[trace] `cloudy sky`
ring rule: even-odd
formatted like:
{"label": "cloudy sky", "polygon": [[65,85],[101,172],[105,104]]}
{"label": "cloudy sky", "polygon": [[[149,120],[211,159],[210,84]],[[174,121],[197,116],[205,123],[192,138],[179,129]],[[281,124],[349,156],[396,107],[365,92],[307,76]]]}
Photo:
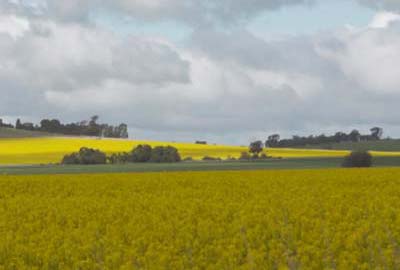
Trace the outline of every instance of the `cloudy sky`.
{"label": "cloudy sky", "polygon": [[77,121],[98,113],[104,122],[114,123],[127,122],[133,138],[178,141],[189,141],[200,139],[229,144],[246,144],[249,140],[266,138],[268,134],[278,132],[284,136],[314,133],[331,133],[337,130],[350,131],[355,127],[364,132],[376,125],[383,127],[388,135],[395,137],[400,135],[400,0],[138,0],[0,0],[0,118],[13,121],[18,117],[31,121],[38,121],[42,118],[58,118],[64,121]]}

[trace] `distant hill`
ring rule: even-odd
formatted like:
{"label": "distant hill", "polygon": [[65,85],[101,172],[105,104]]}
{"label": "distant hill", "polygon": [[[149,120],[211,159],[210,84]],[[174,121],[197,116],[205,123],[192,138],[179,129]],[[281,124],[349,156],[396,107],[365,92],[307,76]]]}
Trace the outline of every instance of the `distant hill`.
{"label": "distant hill", "polygon": [[0,138],[25,138],[44,137],[52,137],[57,136],[56,134],[52,134],[44,132],[33,131],[29,131],[17,129],[10,128],[0,127]]}
{"label": "distant hill", "polygon": [[400,151],[400,139],[387,139],[383,140],[377,141],[353,142],[329,143],[325,144],[313,145],[302,146],[297,148],[306,149],[316,149],[339,150],[360,150],[375,151],[396,152]]}

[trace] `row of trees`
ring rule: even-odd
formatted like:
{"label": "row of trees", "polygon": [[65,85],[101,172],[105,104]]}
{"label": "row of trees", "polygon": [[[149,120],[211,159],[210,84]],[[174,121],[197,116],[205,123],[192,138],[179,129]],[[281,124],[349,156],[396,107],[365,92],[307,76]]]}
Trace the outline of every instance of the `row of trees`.
{"label": "row of trees", "polygon": [[274,134],[268,137],[268,139],[265,143],[266,147],[280,148],[291,147],[298,147],[310,145],[317,145],[329,143],[351,142],[370,141],[374,141],[381,140],[383,135],[383,129],[379,127],[375,127],[370,129],[371,133],[367,135],[362,135],[358,130],[354,130],[349,133],[342,132],[338,132],[331,136],[327,136],[323,134],[316,136],[312,135],[304,137],[298,136],[294,136],[290,139],[281,139],[279,134]]}
{"label": "row of trees", "polygon": [[0,119],[0,127],[13,128],[15,127],[11,124],[10,124],[3,122],[3,119]]}
{"label": "row of trees", "polygon": [[109,138],[128,138],[128,126],[123,123],[117,126],[114,126],[106,124],[99,124],[98,122],[99,116],[93,116],[87,121],[82,121],[75,123],[63,124],[57,119],[42,119],[39,125],[34,125],[33,123],[27,122],[23,123],[19,118],[14,126],[10,124],[5,124],[0,118],[0,127],[16,128],[21,130],[36,131],[61,134],[67,135],[82,136],[93,136]]}
{"label": "row of trees", "polygon": [[172,163],[181,161],[181,157],[177,149],[173,147],[169,146],[158,146],[153,148],[148,145],[139,145],[130,152],[124,153],[113,154],[109,156],[99,150],[92,149],[84,147],[80,149],[80,151],[69,155],[65,155],[61,163],[64,165],[89,165],[106,164],[108,163],[113,164],[136,163],[143,163],[147,162],[160,163]]}

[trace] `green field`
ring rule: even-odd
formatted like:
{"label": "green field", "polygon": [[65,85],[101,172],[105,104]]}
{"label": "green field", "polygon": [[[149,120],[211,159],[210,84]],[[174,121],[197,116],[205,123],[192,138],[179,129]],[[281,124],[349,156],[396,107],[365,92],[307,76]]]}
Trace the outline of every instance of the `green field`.
{"label": "green field", "polygon": [[[46,174],[69,174],[92,173],[119,173],[140,172],[197,171],[224,171],[257,170],[295,169],[311,169],[334,168],[341,168],[342,158],[304,158],[302,159],[274,159],[265,161],[249,162],[234,161],[230,162],[186,162],[167,164],[157,164],[153,163],[113,165],[94,165],[90,166],[86,165],[66,166],[54,165],[32,166],[22,166],[0,167],[0,175],[13,175]],[[374,167],[396,167],[400,166],[400,157],[374,157]]]}

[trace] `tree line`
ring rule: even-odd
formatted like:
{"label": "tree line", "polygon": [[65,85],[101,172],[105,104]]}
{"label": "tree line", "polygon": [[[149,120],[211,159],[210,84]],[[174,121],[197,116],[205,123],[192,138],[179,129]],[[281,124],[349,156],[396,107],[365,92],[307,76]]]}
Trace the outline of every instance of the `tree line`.
{"label": "tree line", "polygon": [[112,164],[139,163],[173,163],[182,161],[177,148],[170,146],[157,146],[153,148],[149,145],[139,145],[129,152],[119,153],[115,153],[109,156],[106,153],[99,150],[83,147],[77,152],[67,155],[62,159],[61,164],[66,165],[87,165]]}
{"label": "tree line", "polygon": [[56,119],[45,119],[41,120],[39,126],[29,122],[23,122],[18,118],[15,125],[3,123],[3,122],[0,118],[0,127],[14,128],[22,130],[35,131],[60,134],[66,135],[81,136],[93,136],[109,138],[129,138],[128,130],[128,126],[123,123],[117,126],[106,124],[102,124],[98,123],[99,118],[97,115],[91,117],[88,121],[86,120],[75,123],[63,124],[60,120]]}
{"label": "tree line", "polygon": [[306,136],[294,136],[290,139],[281,139],[279,134],[274,134],[268,137],[268,139],[265,143],[265,147],[276,148],[281,148],[300,147],[310,145],[317,145],[329,143],[353,142],[368,141],[377,141],[382,139],[383,133],[383,129],[379,127],[374,127],[370,129],[371,133],[366,135],[361,134],[358,130],[354,130],[349,133],[341,132],[340,131],[331,136],[327,136],[323,134],[315,136],[314,135]]}

